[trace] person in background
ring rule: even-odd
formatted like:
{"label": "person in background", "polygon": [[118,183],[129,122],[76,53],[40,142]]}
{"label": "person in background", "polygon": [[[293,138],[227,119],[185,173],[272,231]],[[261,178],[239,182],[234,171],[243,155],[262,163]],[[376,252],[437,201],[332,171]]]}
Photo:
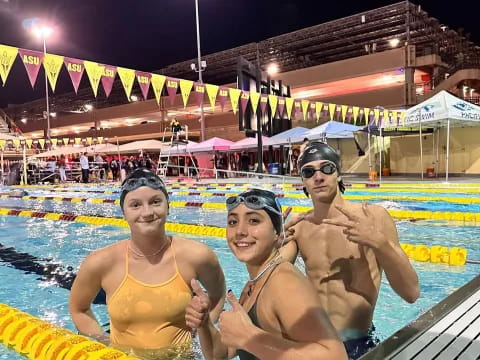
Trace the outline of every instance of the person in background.
{"label": "person in background", "polygon": [[112,177],[113,181],[117,181],[119,176],[119,168],[120,166],[118,162],[113,156],[109,164],[110,169],[112,173]]}
{"label": "person in background", "polygon": [[[224,276],[216,256],[210,248],[200,242],[175,236],[167,235],[165,227],[169,210],[169,202],[167,190],[162,180],[152,172],[145,169],[137,169],[121,184],[120,205],[130,230],[129,238],[92,252],[82,263],[71,289],[69,307],[73,322],[80,333],[109,344],[114,347],[145,360],[156,359],[179,359],[181,354],[189,354],[191,350],[192,334],[186,323],[186,309],[192,298],[193,291],[190,285],[193,279],[198,279],[208,292],[210,301],[208,309],[212,322],[216,322],[223,307],[225,296],[225,285]],[[110,334],[104,333],[91,309],[91,304],[101,288],[105,291],[110,322]],[[206,339],[203,334],[199,334],[201,343],[205,343]]]}
{"label": "person in background", "polygon": [[80,158],[80,163],[82,174],[82,182],[84,183],[88,183],[89,181],[89,162],[86,151],[84,152]]}
{"label": "person in background", "polygon": [[306,137],[303,139],[303,143],[300,146],[300,153],[302,153],[306,147],[308,145],[309,141],[308,137]]}
{"label": "person in background", "polygon": [[62,183],[67,181],[66,172],[66,162],[65,155],[62,154],[58,162],[58,165],[60,177],[60,182],[62,182]]}

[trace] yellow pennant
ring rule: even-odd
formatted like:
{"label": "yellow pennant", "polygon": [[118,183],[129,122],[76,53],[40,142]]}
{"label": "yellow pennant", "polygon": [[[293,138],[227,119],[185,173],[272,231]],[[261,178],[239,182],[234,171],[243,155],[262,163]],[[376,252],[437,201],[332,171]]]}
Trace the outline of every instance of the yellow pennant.
{"label": "yellow pennant", "polygon": [[0,149],[3,151],[5,147],[6,143],[6,140],[2,139],[0,139]]}
{"label": "yellow pennant", "polygon": [[162,75],[154,74],[152,74],[151,81],[151,85],[154,92],[157,103],[159,105],[162,92],[166,80],[166,76]]}
{"label": "yellow pennant", "polygon": [[405,126],[405,111],[403,111],[400,113],[401,125],[404,126]]}
{"label": "yellow pennant", "polygon": [[205,86],[212,110],[216,109],[215,108],[216,100],[219,89],[219,86],[215,85],[207,84],[205,84]]}
{"label": "yellow pennant", "polygon": [[63,143],[64,145],[68,145],[69,144],[69,140],[71,139],[67,138],[63,138]]}
{"label": "yellow pennant", "polygon": [[260,94],[256,92],[250,92],[250,98],[252,109],[253,109],[253,113],[256,114],[256,113],[258,106],[260,98]]}
{"label": "yellow pennant", "polygon": [[75,144],[77,145],[81,144],[81,138],[75,138],[74,141]]}
{"label": "yellow pennant", "polygon": [[317,123],[320,119],[322,110],[323,110],[323,103],[321,102],[315,102],[315,114],[317,119]]}
{"label": "yellow pennant", "polygon": [[15,60],[18,53],[18,48],[2,45],[0,45],[0,77],[2,80],[3,85],[5,85],[7,79],[13,64]]}
{"label": "yellow pennant", "polygon": [[90,82],[90,84],[94,93],[95,97],[97,96],[99,83],[104,72],[104,66],[100,66],[97,62],[84,61],[84,67]]}
{"label": "yellow pennant", "polygon": [[52,141],[51,142],[54,148],[55,146],[56,148],[58,141],[58,139],[54,138],[50,140]]}
{"label": "yellow pennant", "polygon": [[383,112],[383,122],[384,126],[387,125],[389,126],[390,122],[389,115],[389,111],[385,109]]}
{"label": "yellow pennant", "polygon": [[239,89],[230,88],[229,90],[229,94],[233,112],[236,114],[238,107],[239,98],[241,93],[241,90]]}
{"label": "yellow pennant", "polygon": [[378,125],[379,118],[380,114],[380,109],[374,109],[374,120],[376,125]]}
{"label": "yellow pennant", "polygon": [[341,109],[342,121],[345,122],[346,116],[348,110],[348,106],[346,105],[341,105]]}
{"label": "yellow pennant", "polygon": [[45,143],[45,139],[41,138],[43,139],[38,139],[38,143],[39,143],[41,148],[44,149]]}
{"label": "yellow pennant", "polygon": [[180,79],[180,87],[183,103],[185,108],[188,102],[189,96],[193,87],[193,81]]}
{"label": "yellow pennant", "polygon": [[333,120],[335,114],[336,108],[336,104],[329,104],[329,108],[330,120]]}
{"label": "yellow pennant", "polygon": [[86,137],[86,141],[88,145],[92,145],[93,141],[93,138],[91,137]]}
{"label": "yellow pennant", "polygon": [[353,114],[353,121],[354,119],[353,123],[356,124],[358,117],[360,109],[358,106],[353,106],[352,110]]}
{"label": "yellow pennant", "polygon": [[15,147],[15,148],[19,148],[20,144],[20,139],[13,139],[12,142]]}
{"label": "yellow pennant", "polygon": [[274,117],[276,113],[278,102],[278,97],[275,95],[268,95],[269,102],[272,113],[272,117]]}
{"label": "yellow pennant", "polygon": [[98,144],[102,144],[104,139],[102,138],[104,137],[97,137],[97,142]]}
{"label": "yellow pennant", "polygon": [[117,70],[118,73],[123,86],[127,97],[128,101],[131,101],[130,97],[132,88],[135,78],[135,71],[131,69],[124,68],[118,67]]}
{"label": "yellow pennant", "polygon": [[53,92],[55,91],[57,80],[62,66],[64,61],[64,57],[62,56],[46,53],[44,59],[43,64],[45,71],[46,71],[50,86]]}
{"label": "yellow pennant", "polygon": [[305,122],[307,119],[308,110],[310,103],[308,100],[301,100],[301,101],[302,112],[303,116]]}
{"label": "yellow pennant", "polygon": [[30,149],[32,145],[33,141],[32,139],[26,139],[25,141],[28,148]]}
{"label": "yellow pennant", "polygon": [[286,97],[285,100],[285,104],[287,115],[287,117],[290,121],[292,112],[294,101],[294,99],[290,97]]}
{"label": "yellow pennant", "polygon": [[370,108],[366,107],[364,109],[364,114],[365,120],[367,125],[369,125],[369,121],[370,121],[369,117],[370,113]]}

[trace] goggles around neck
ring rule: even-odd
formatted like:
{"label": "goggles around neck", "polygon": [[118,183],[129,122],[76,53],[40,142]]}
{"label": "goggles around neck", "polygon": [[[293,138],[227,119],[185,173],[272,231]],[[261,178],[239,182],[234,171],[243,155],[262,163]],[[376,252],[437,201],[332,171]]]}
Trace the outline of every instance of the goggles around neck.
{"label": "goggles around neck", "polygon": [[166,188],[164,183],[160,178],[156,177],[142,177],[136,178],[132,177],[132,178],[126,180],[122,183],[121,188],[122,192],[124,191],[128,192],[136,189],[142,186],[147,186],[153,189],[157,190],[162,189],[166,191]]}
{"label": "goggles around neck", "polygon": [[[234,209],[243,202],[248,208],[255,210],[262,210],[266,209],[278,215],[282,216],[282,213],[278,210],[268,205],[266,200],[262,197],[257,195],[252,194],[245,197],[241,196],[234,196],[227,198],[226,202],[228,213]],[[280,205],[278,203],[276,198],[275,200],[277,206],[281,209]]]}
{"label": "goggles around neck", "polygon": [[319,171],[324,174],[326,175],[330,175],[334,174],[337,170],[336,166],[333,162],[329,161],[322,163],[319,168],[315,168],[312,166],[306,166],[301,169],[301,176],[304,178],[309,178],[313,177],[316,172]]}

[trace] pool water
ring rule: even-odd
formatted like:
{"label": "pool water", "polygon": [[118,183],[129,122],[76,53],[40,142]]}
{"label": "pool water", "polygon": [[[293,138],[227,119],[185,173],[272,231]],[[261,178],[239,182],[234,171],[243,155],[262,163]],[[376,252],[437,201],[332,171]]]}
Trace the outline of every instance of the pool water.
{"label": "pool water", "polygon": [[[9,216],[0,216],[0,269],[0,301],[66,328],[74,330],[68,311],[68,279],[89,252],[128,237],[128,229],[110,226],[95,226],[73,222]],[[413,320],[480,273],[480,265],[469,264],[460,267],[414,262],[414,266],[419,276],[422,295],[415,304],[408,304],[395,294],[384,277],[374,317],[374,321],[379,337],[384,339]],[[478,226],[456,226],[443,222],[428,221],[410,222],[397,222],[400,241],[406,243],[465,247],[469,252],[468,259],[480,259],[480,244],[478,240]],[[118,205],[108,204],[73,203],[14,199],[0,199],[0,207],[17,207],[34,210],[108,216],[122,216]],[[213,249],[218,256],[226,277],[227,285],[238,295],[248,277],[245,267],[231,254],[224,238],[198,237],[188,235],[187,237],[204,243]],[[197,208],[177,208],[173,207],[169,218],[169,222],[193,223],[209,225],[226,226],[226,212]],[[100,323],[109,326],[105,304],[96,304],[92,306]],[[0,359],[23,359],[14,353],[0,346]],[[281,199],[282,204],[291,201],[306,206],[311,204],[307,200]],[[22,253],[32,255],[28,260],[22,260]],[[71,197],[88,196],[75,193],[69,193]],[[55,276],[47,276],[50,269],[54,269]],[[48,272],[37,271],[43,267],[49,267]],[[402,206],[400,202],[391,202],[393,206]],[[5,255],[5,248],[15,248]],[[452,204],[442,203],[446,208]],[[226,200],[218,197],[217,202]],[[205,197],[202,201],[212,201]],[[88,195],[96,197],[100,194]]]}

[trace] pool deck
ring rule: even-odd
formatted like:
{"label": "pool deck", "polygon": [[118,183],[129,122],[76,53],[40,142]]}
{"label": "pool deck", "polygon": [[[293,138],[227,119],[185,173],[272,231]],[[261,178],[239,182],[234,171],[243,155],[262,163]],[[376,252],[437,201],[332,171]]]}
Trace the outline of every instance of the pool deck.
{"label": "pool deck", "polygon": [[410,324],[398,331],[360,359],[365,360],[382,360],[386,359],[399,360],[428,360],[432,359],[439,360],[471,360],[480,359],[480,275],[479,275],[443,300]]}

